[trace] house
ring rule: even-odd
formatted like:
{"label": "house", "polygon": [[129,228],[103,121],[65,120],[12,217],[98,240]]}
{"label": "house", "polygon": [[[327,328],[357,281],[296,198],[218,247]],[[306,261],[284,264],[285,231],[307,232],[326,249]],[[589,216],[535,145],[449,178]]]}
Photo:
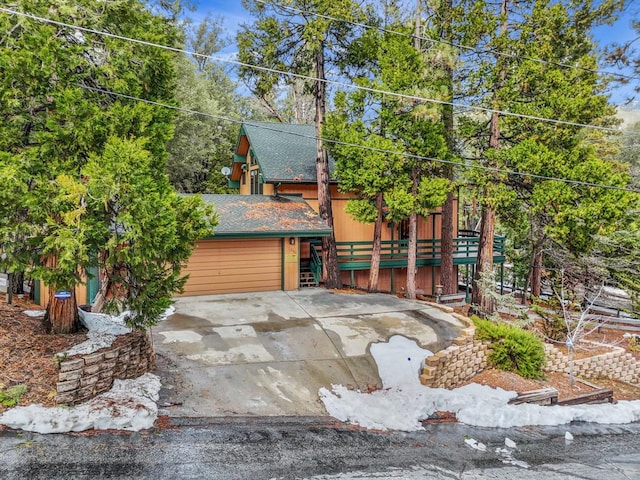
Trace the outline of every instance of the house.
{"label": "house", "polygon": [[[218,214],[218,225],[213,236],[198,241],[195,249],[183,272],[189,274],[182,296],[276,290],[293,290],[306,286],[315,286],[321,282],[322,266],[321,238],[330,234],[329,226],[319,217],[316,175],[316,143],[314,126],[258,122],[245,122],[241,127],[228,184],[239,189],[239,194],[219,195],[203,195],[203,200],[213,204]],[[330,184],[339,263],[343,285],[357,288],[366,288],[368,281],[374,224],[359,223],[346,213],[345,207],[354,194],[339,192],[335,178]],[[408,224],[387,222],[382,233],[382,251],[378,286],[380,291],[399,292],[406,285]],[[441,214],[435,211],[418,219],[418,272],[416,282],[418,289],[435,296],[439,282]],[[459,232],[456,227],[454,231],[454,264],[469,286],[477,254],[478,237],[471,232]],[[97,275],[93,275],[77,292],[78,303],[91,303],[98,289]],[[504,237],[496,237],[494,248],[494,262],[504,264]],[[37,287],[36,297],[46,304],[47,295]]]}
{"label": "house", "polygon": [[[318,206],[316,175],[316,143],[314,126],[251,121],[242,124],[229,178],[229,185],[239,189],[239,195],[204,195],[204,200],[213,203],[220,216],[214,237],[200,241],[185,271],[190,274],[183,295],[193,295],[264,290],[289,290],[308,285],[318,285],[322,269],[321,237],[329,233],[327,225],[317,216]],[[336,179],[330,182],[335,233],[343,285],[365,289],[368,281],[374,224],[359,223],[346,213],[345,206],[353,194],[338,192]],[[383,246],[379,285],[381,291],[398,292],[406,285],[408,223],[387,223],[382,233]],[[441,213],[435,210],[427,217],[420,217],[418,224],[418,289],[435,295],[439,276],[439,234],[441,227]],[[470,278],[470,268],[476,261],[477,237],[466,235],[455,239],[455,265],[465,267],[464,273]],[[497,237],[495,262],[504,262],[503,238]],[[282,208],[284,199],[297,207],[290,209]],[[309,223],[299,223],[302,217]]]}
{"label": "house", "polygon": [[184,272],[190,274],[183,295],[201,295],[205,294],[297,289],[300,284],[300,242],[310,238],[316,239],[330,234],[329,227],[300,196],[238,195],[202,195],[203,200],[214,205],[219,218],[214,237],[199,240]]}

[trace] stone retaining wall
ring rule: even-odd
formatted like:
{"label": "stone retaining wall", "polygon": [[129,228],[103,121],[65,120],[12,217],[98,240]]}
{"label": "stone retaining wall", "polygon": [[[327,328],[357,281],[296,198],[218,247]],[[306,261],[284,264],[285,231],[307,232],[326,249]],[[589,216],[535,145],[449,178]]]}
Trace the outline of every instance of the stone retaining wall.
{"label": "stone retaining wall", "polygon": [[465,324],[466,328],[462,330],[461,335],[454,340],[453,345],[425,359],[425,365],[420,376],[420,380],[423,385],[434,388],[454,388],[482,371],[488,367],[486,343],[475,340],[475,327],[469,318],[453,312],[453,309],[436,305],[436,307],[450,314]]}
{"label": "stone retaining wall", "polygon": [[[454,340],[453,345],[425,359],[425,365],[420,376],[420,380],[423,385],[434,388],[455,388],[482,371],[489,367],[488,360],[488,343],[475,340],[475,328],[469,318],[453,313],[452,309],[441,308],[456,317],[467,325],[460,336]],[[574,361],[574,371],[576,376],[589,379],[608,378],[624,381],[629,383],[640,384],[640,362],[622,348],[614,347],[612,352],[581,359]],[[545,372],[569,372],[569,358],[552,345],[545,344],[546,361]]]}
{"label": "stone retaining wall", "polygon": [[[574,372],[576,376],[588,379],[608,378],[636,384],[640,384],[640,364],[631,353],[620,347],[613,347],[612,351],[602,354],[574,360]],[[550,372],[558,372],[569,373],[569,357],[554,346],[549,344],[545,344],[546,361],[545,371]]]}
{"label": "stone retaining wall", "polygon": [[57,388],[56,403],[72,405],[84,402],[103,392],[110,390],[115,379],[126,379],[135,378],[155,369],[155,356],[151,340],[147,332],[135,331],[119,337],[114,345],[90,354],[70,357],[60,362]]}

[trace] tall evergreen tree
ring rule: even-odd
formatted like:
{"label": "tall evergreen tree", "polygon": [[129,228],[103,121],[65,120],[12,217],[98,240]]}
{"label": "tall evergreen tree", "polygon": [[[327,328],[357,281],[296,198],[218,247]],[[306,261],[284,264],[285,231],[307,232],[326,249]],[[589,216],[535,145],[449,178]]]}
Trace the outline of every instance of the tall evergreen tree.
{"label": "tall evergreen tree", "polygon": [[[608,103],[605,93],[606,84],[597,73],[597,61],[594,42],[590,38],[590,30],[615,14],[615,3],[604,4],[594,8],[587,3],[560,4],[538,1],[526,15],[520,38],[519,54],[524,57],[511,69],[510,82],[513,89],[522,100],[513,104],[512,111],[526,115],[542,116],[579,124],[610,126],[614,124],[613,109]],[[553,245],[574,255],[589,254],[593,244],[593,235],[612,229],[631,202],[630,196],[624,192],[606,189],[597,189],[527,177],[509,176],[507,183],[516,193],[521,213],[526,211],[531,257],[528,276],[532,295],[540,296],[544,249]],[[607,157],[607,141],[602,133],[576,126],[552,124],[526,118],[507,117],[502,123],[511,138],[507,141],[511,147],[500,159],[501,165],[508,169],[546,176],[625,187],[628,181],[625,167]],[[560,63],[570,63],[580,68],[565,68]]]}
{"label": "tall evergreen tree", "polygon": [[[468,37],[475,48],[495,55],[481,61],[474,75],[468,77],[469,92],[476,98],[485,98],[487,107],[492,110],[488,124],[482,115],[468,116],[461,121],[463,132],[486,166],[545,176],[621,185],[626,183],[624,172],[617,166],[603,161],[588,131],[575,126],[548,123],[530,117],[544,117],[570,123],[605,125],[611,112],[599,77],[590,32],[595,25],[610,20],[620,2],[603,2],[596,7],[590,1],[570,2],[554,2],[543,0],[513,3],[503,0],[500,12],[485,8],[473,15],[476,20],[467,24]],[[589,228],[593,233],[615,221],[628,202],[618,191],[587,189],[561,182],[547,182],[531,177],[488,171],[475,171],[472,179],[477,186],[483,209],[476,279],[492,269],[492,246],[496,211],[505,220],[529,231],[531,257],[529,278],[534,292],[539,294],[543,247],[553,238],[575,252],[585,251]],[[481,288],[475,288],[473,302],[486,312],[492,311]],[[500,115],[505,110],[525,116]],[[573,64],[575,69],[560,64]]]}
{"label": "tall evergreen tree", "polygon": [[[133,310],[132,323],[138,326],[153,323],[160,309],[167,306],[173,293],[184,281],[178,274],[196,238],[210,226],[203,215],[206,209],[195,199],[178,198],[169,185],[165,172],[166,144],[172,133],[173,111],[96,91],[97,88],[163,103],[173,103],[175,86],[171,52],[85,32],[71,26],[56,25],[2,12],[0,22],[0,64],[3,70],[0,79],[0,187],[4,200],[0,205],[0,243],[9,255],[1,262],[11,270],[28,271],[32,278],[42,279],[51,289],[46,315],[54,332],[72,332],[77,315],[74,289],[82,280],[84,270],[99,261],[99,266],[115,275],[113,263],[122,264],[119,276],[107,280],[125,287],[123,306]],[[180,39],[179,31],[161,17],[150,13],[143,2],[136,0],[102,3],[86,0],[50,2],[42,0],[18,0],[15,9],[69,24],[175,46]],[[72,298],[67,299],[54,293],[69,290]],[[127,187],[135,185],[135,195],[127,193]],[[119,169],[130,173],[123,179]]]}
{"label": "tall evergreen tree", "polygon": [[[396,96],[370,92],[355,92],[349,96],[349,102],[338,101],[336,114],[331,117],[331,133],[334,138],[347,143],[367,146],[374,150],[365,151],[338,143],[332,149],[337,159],[337,174],[342,188],[360,193],[361,200],[351,204],[351,208],[360,220],[375,222],[369,290],[377,288],[383,206],[386,205],[386,219],[394,222],[409,219],[409,239],[406,296],[415,299],[417,264],[417,215],[426,216],[443,203],[449,190],[449,181],[438,177],[438,168],[429,162],[416,158],[422,156],[443,158],[447,153],[441,123],[435,119],[439,116],[439,109]],[[375,91],[389,91],[418,96],[431,96],[439,91],[440,83],[428,74],[429,68],[422,54],[411,39],[409,27],[401,24],[393,9],[388,9],[386,22],[392,32],[383,33],[370,31],[351,46],[350,60],[361,73],[354,81]],[[383,153],[378,150],[389,150],[398,154]],[[401,36],[394,32],[405,32]]]}
{"label": "tall evergreen tree", "polygon": [[251,90],[258,98],[269,99],[280,82],[291,82],[292,78],[284,79],[272,70],[286,71],[314,77],[313,90],[315,105],[315,120],[317,143],[316,165],[318,192],[319,214],[331,229],[331,235],[323,238],[323,254],[325,270],[324,286],[335,289],[341,285],[333,223],[328,155],[321,140],[326,112],[326,67],[335,60],[331,55],[344,47],[353,33],[352,26],[344,21],[333,21],[329,17],[353,20],[362,19],[362,10],[355,0],[315,0],[309,1],[289,0],[278,5],[250,0],[243,0],[243,6],[257,17],[253,25],[245,26],[238,36],[239,58],[245,64],[256,65],[262,68],[242,67],[240,73]]}

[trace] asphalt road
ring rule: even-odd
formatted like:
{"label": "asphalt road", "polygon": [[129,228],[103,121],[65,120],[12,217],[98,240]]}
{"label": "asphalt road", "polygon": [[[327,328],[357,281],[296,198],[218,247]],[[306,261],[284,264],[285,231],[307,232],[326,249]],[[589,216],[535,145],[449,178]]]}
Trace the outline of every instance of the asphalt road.
{"label": "asphalt road", "polygon": [[[208,420],[180,419],[180,423],[137,433],[107,432],[55,435],[42,435],[10,431],[0,432],[0,479],[71,479],[108,478],[131,479],[285,479],[302,478],[345,479],[353,478],[454,479],[538,479],[625,480],[640,479],[640,424],[621,426],[572,425],[568,427],[507,429],[485,429],[456,424],[428,425],[424,432],[408,433],[375,433],[334,424],[327,418],[309,417],[237,417]],[[469,447],[464,441],[471,438],[484,443],[487,448],[484,452]],[[505,436],[516,442],[517,448],[505,450]],[[564,435],[568,429],[574,434],[573,441],[567,442]]]}

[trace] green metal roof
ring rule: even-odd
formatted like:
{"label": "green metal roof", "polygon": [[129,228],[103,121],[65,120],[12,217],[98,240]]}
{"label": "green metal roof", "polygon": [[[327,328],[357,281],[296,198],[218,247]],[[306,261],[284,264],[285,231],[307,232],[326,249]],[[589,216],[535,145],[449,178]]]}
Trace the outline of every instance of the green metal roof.
{"label": "green metal roof", "polygon": [[232,237],[236,238],[296,236],[300,237],[325,236],[331,234],[328,226],[319,216],[301,197],[281,196],[277,197],[262,195],[216,194],[206,194],[201,196],[204,201],[213,205],[218,216],[218,224],[214,229],[214,237]]}
{"label": "green metal roof", "polygon": [[[288,124],[267,122],[256,122],[252,121],[243,124],[241,134],[245,134],[248,138],[250,147],[261,170],[265,181],[269,183],[284,182],[315,183],[317,178],[316,173],[316,149],[315,126],[311,125]],[[329,165],[331,174],[334,168],[334,160],[329,157]]]}

